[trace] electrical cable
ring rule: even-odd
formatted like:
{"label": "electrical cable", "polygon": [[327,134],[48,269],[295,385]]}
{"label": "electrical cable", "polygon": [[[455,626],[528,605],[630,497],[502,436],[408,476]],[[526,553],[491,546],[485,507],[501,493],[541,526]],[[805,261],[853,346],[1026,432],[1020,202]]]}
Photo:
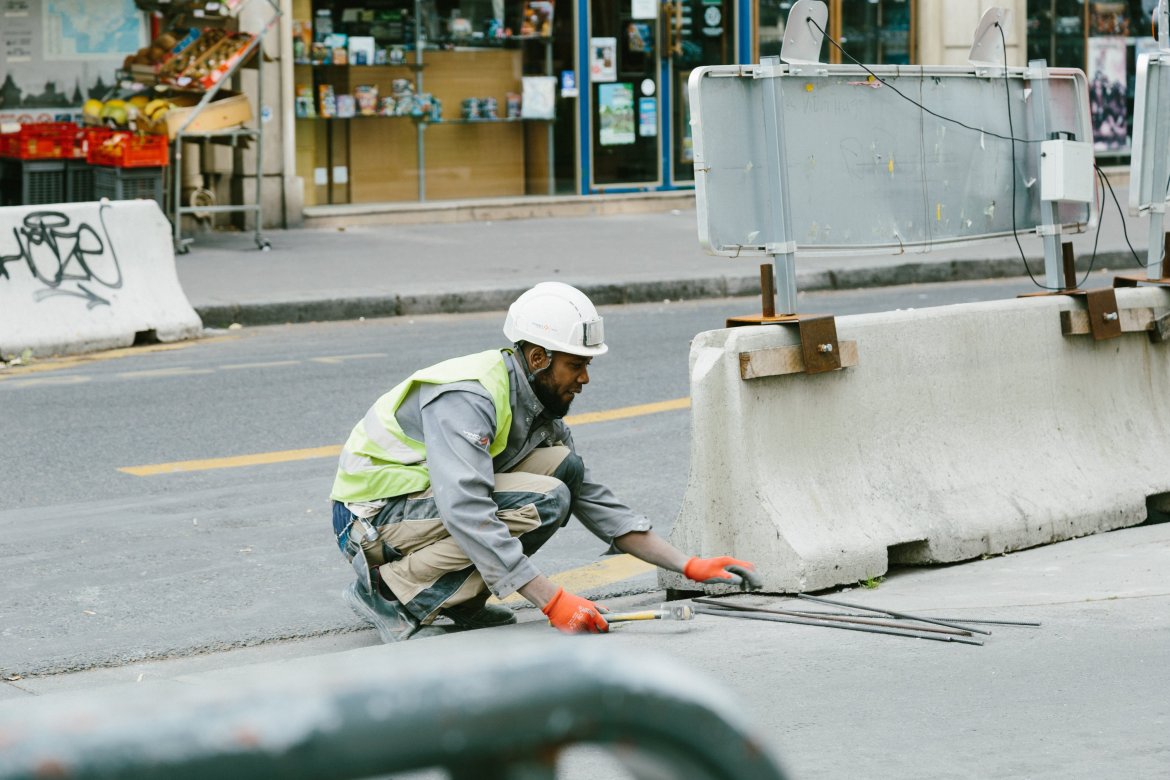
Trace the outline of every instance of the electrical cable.
{"label": "electrical cable", "polygon": [[[1063,287],[1050,287],[1038,281],[1031,269],[1019,239],[1016,217],[1016,191],[1014,177],[1017,162],[1014,143],[1040,143],[1045,139],[1024,139],[1015,137],[1011,109],[1010,88],[1005,35],[1001,25],[997,22],[995,26],[1000,35],[1004,56],[1004,78],[1009,130],[1008,136],[972,126],[934,111],[905,94],[850,54],[819,25],[809,17],[806,22],[813,27],[844,56],[853,63],[861,68],[873,79],[892,90],[897,95],[926,113],[939,119],[981,134],[1008,141],[1011,145],[1013,178],[1012,187],[1012,233],[1028,276],[1034,285],[1044,290],[1057,291],[1067,289]],[[1094,167],[1107,186],[1121,216],[1123,235],[1139,267],[1143,267],[1129,240],[1124,218],[1111,184],[1094,162]],[[1087,280],[1095,264],[1097,248],[1099,242],[1104,203],[1102,199],[1099,203],[1098,227],[1092,257],[1089,268],[1080,284]],[[1170,191],[1170,179],[1166,185]]]}
{"label": "electrical cable", "polygon": [[[890,89],[896,94],[925,112],[941,120],[978,133],[1003,140],[1013,140],[1022,143],[1040,143],[1044,139],[1023,139],[1006,136],[985,129],[972,126],[950,117],[935,112],[902,92],[896,87],[875,73],[867,66],[848,53],[839,43],[832,38],[812,19],[808,17],[807,22],[815,28],[839,51],[854,64],[860,67],[872,78]],[[1006,48],[1005,50],[1005,71],[1006,69]]]}
{"label": "electrical cable", "polygon": [[[1114,202],[1118,212],[1122,227],[1124,237],[1128,247],[1139,269],[1147,267],[1140,259],[1128,237],[1128,233],[1123,211],[1120,205],[1112,186],[1103,170],[1095,164],[1094,165],[1098,175],[1105,183]],[[1162,254],[1159,262],[1164,261],[1165,249],[1163,245]],[[1170,182],[1168,182],[1168,189],[1170,189]]]}
{"label": "electrical cable", "polygon": [[1010,84],[1008,76],[1006,46],[1006,40],[1001,25],[997,22],[995,26],[999,32],[1003,46],[1004,58],[1004,74],[1005,96],[1009,129],[1011,152],[1011,168],[1012,174],[1010,187],[1012,195],[1011,207],[1012,233],[1026,271],[1033,284],[1047,290],[1062,289],[1064,288],[1052,288],[1040,283],[1033,274],[1019,239],[1016,217],[1016,184],[1015,180],[1017,162],[1016,158],[1014,128],[1011,109]]}

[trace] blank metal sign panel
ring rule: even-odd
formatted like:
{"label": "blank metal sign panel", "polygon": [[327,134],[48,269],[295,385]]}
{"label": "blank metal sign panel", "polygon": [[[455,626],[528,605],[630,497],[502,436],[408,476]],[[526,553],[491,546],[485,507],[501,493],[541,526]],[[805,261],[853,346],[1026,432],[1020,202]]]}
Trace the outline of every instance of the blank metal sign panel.
{"label": "blank metal sign panel", "polygon": [[1135,215],[1165,202],[1170,170],[1170,145],[1167,137],[1170,133],[1170,52],[1157,52],[1140,55],[1136,68],[1136,92],[1134,108],[1134,126],[1130,172],[1130,211]]}
{"label": "blank metal sign panel", "polygon": [[[705,66],[694,71],[689,82],[695,155],[696,191],[700,241],[709,253],[729,256],[771,254],[791,240],[800,252],[834,253],[928,251],[934,245],[962,243],[1013,234],[1012,189],[1015,185],[1015,231],[1034,232],[1041,219],[1038,179],[1040,140],[1046,140],[1028,72],[1020,68],[977,73],[976,68],[873,66],[878,81],[856,66]],[[1091,139],[1086,79],[1081,70],[1049,68],[1049,131],[1064,131],[1078,140]],[[1080,232],[1096,221],[1090,204],[1061,203],[1058,211],[1065,232]],[[779,192],[778,162],[785,161],[793,235],[785,237],[773,203]],[[775,90],[778,122],[766,107],[765,90]],[[1015,139],[1015,171],[1007,110],[1009,101]],[[779,143],[768,144],[770,123],[779,128]],[[939,116],[935,116],[895,93],[893,87]]]}

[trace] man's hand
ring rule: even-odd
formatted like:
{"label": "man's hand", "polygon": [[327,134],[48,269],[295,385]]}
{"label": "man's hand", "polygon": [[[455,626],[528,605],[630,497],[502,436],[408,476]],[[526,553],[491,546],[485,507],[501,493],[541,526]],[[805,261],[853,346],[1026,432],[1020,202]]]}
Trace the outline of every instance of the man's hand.
{"label": "man's hand", "polygon": [[551,625],[564,633],[608,633],[609,627],[601,612],[601,608],[589,600],[567,592],[562,588],[558,588],[555,594],[542,610],[549,619]]}
{"label": "man's hand", "polygon": [[745,590],[758,590],[762,588],[762,580],[756,572],[754,564],[726,556],[711,558],[691,557],[683,568],[684,575],[691,580],[706,584],[724,584],[738,586]]}

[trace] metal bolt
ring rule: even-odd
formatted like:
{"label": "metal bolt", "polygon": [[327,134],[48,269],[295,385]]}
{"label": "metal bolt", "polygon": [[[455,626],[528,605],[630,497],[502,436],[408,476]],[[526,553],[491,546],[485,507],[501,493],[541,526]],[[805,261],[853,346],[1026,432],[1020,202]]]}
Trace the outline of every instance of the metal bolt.
{"label": "metal bolt", "polygon": [[1119,316],[1117,312],[1107,312],[1103,314],[1104,320],[1108,322],[1117,321]]}
{"label": "metal bolt", "polygon": [[833,352],[833,343],[825,343],[823,344],[819,344],[817,348],[818,352],[823,353],[829,353]]}

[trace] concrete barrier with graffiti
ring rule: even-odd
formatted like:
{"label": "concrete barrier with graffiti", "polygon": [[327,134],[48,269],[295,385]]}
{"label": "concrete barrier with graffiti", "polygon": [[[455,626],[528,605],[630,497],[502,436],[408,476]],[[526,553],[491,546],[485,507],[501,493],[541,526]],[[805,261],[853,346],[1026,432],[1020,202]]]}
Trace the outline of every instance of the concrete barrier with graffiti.
{"label": "concrete barrier with graffiti", "polygon": [[30,349],[35,356],[76,353],[131,345],[138,339],[173,341],[199,336],[203,325],[179,285],[168,222],[155,201],[143,200],[0,208],[0,358],[10,358]]}

